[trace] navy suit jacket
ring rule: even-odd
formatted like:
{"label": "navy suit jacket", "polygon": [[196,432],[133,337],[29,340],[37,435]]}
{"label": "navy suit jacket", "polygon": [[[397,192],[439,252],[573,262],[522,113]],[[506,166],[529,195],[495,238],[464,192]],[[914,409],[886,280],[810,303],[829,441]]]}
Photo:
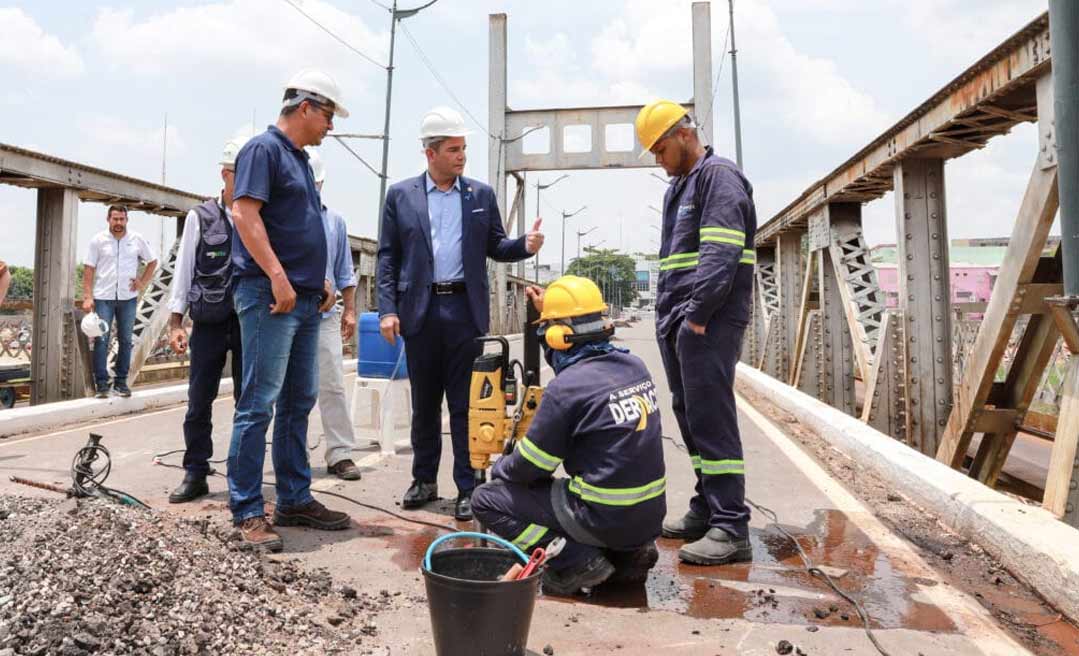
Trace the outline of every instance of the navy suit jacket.
{"label": "navy suit jacket", "polygon": [[[431,299],[434,269],[430,217],[427,207],[426,173],[397,183],[388,189],[382,218],[382,230],[378,253],[378,301],[379,315],[396,314],[400,318],[402,335],[411,336],[421,329]],[[500,262],[514,262],[528,258],[524,236],[514,240],[506,237],[494,192],[488,185],[460,176],[460,193],[462,208],[462,258],[466,289],[473,322],[480,334],[487,334],[489,327],[489,290],[486,261],[488,257]]]}

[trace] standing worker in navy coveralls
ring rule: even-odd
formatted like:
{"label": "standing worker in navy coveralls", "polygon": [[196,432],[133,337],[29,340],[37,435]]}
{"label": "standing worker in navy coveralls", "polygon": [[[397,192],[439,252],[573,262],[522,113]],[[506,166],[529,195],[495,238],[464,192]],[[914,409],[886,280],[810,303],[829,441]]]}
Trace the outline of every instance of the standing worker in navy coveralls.
{"label": "standing worker in navy coveralls", "polygon": [[[541,580],[546,594],[568,596],[606,582],[643,583],[659,557],[654,543],[666,511],[662,430],[653,380],[644,362],[608,341],[614,332],[599,288],[590,279],[567,275],[553,282],[545,292],[534,286],[527,291],[542,316],[539,328],[546,358],[555,373],[527,432],[510,455],[498,459],[492,470],[492,482],[476,489],[474,511],[482,524],[527,552],[562,535],[568,541],[562,553],[551,561]],[[554,478],[553,473],[561,464],[570,478]]]}
{"label": "standing worker in navy coveralls", "polygon": [[320,312],[328,310],[334,300],[326,277],[327,247],[320,200],[304,146],[318,145],[333,126],[333,115],[348,117],[335,80],[321,71],[304,70],[287,82],[277,123],[247,142],[237,157],[233,209],[237,239],[233,240],[234,303],[241,329],[243,360],[243,392],[236,406],[228,463],[229,503],[244,544],[270,551],[281,551],[282,540],[265,519],[262,489],[266,434],[271,419],[275,420],[271,447],[276,483],[274,526],[305,526],[326,530],[346,529],[351,521],[346,513],[330,510],[312,497],[307,442],[308,419],[317,397]]}
{"label": "standing worker in navy coveralls", "polygon": [[538,218],[531,232],[515,240],[506,238],[494,191],[487,185],[462,175],[466,160],[465,136],[469,133],[460,114],[448,107],[436,107],[424,116],[420,135],[429,167],[425,173],[390,186],[385,200],[378,256],[378,305],[381,335],[393,345],[398,334],[404,337],[413,404],[411,435],[413,451],[412,482],[401,502],[404,509],[414,509],[438,498],[436,481],[441,452],[441,406],[444,393],[448,404],[454,460],[453,475],[458,491],[454,517],[463,521],[472,519],[471,496],[475,483],[468,452],[468,397],[472,365],[482,349],[475,339],[489,330],[488,256],[498,262],[517,262],[537,253],[544,241]]}
{"label": "standing worker in navy coveralls", "polygon": [[636,120],[637,139],[673,179],[664,197],[662,238],[656,307],[657,337],[672,396],[673,409],[696,475],[696,492],[684,517],[667,519],[663,525],[663,536],[688,541],[679,551],[680,560],[701,565],[715,565],[752,559],[748,534],[749,510],[745,503],[745,470],[734,395],[735,370],[750,315],[755,258],[754,244],[756,218],[751,185],[733,162],[717,156],[699,141],[696,125],[682,106],[662,99],[643,107]]}

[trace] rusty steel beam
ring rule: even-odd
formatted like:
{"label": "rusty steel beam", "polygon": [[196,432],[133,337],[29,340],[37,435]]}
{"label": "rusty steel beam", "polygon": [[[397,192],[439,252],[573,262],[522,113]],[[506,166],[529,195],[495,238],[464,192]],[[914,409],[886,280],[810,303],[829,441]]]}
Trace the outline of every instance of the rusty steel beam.
{"label": "rusty steel beam", "polygon": [[[757,247],[773,244],[780,233],[804,227],[810,213],[829,202],[862,202],[877,199],[892,188],[881,181],[890,180],[896,162],[911,155],[949,159],[978,148],[991,137],[1003,134],[1018,123],[1035,120],[1035,82],[1050,66],[1048,13],[1041,15],[961,74],[950,83],[824,178],[811,186],[789,205],[760,227],[756,234]],[[987,126],[976,142],[951,138],[945,133],[951,128],[966,124],[981,113],[1003,120]]]}
{"label": "rusty steel beam", "polygon": [[125,204],[129,209],[167,216],[183,217],[191,207],[204,201],[208,196],[203,196],[48,155],[6,144],[0,143],[0,182],[23,187],[43,189],[66,188],[76,190],[81,201]]}

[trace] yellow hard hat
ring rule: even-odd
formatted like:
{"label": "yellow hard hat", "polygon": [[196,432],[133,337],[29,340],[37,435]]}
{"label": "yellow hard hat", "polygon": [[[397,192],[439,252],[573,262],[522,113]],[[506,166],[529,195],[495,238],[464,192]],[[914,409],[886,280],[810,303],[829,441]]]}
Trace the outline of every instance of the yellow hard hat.
{"label": "yellow hard hat", "polygon": [[688,114],[687,110],[679,104],[669,100],[657,100],[646,105],[641,109],[635,121],[636,134],[645,152],[648,152],[671,127]]}
{"label": "yellow hard hat", "polygon": [[606,312],[608,308],[604,302],[601,291],[592,280],[577,276],[567,275],[559,278],[549,285],[544,294],[541,321],[548,321],[573,318],[586,315]]}

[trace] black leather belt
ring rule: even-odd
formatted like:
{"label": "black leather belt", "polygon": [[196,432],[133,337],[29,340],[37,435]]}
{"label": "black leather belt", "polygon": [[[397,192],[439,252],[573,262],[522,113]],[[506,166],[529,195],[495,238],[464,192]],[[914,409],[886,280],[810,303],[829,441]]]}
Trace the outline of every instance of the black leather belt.
{"label": "black leather belt", "polygon": [[440,295],[448,295],[466,292],[466,284],[462,281],[450,281],[448,282],[437,282],[432,284],[432,289],[435,294]]}

